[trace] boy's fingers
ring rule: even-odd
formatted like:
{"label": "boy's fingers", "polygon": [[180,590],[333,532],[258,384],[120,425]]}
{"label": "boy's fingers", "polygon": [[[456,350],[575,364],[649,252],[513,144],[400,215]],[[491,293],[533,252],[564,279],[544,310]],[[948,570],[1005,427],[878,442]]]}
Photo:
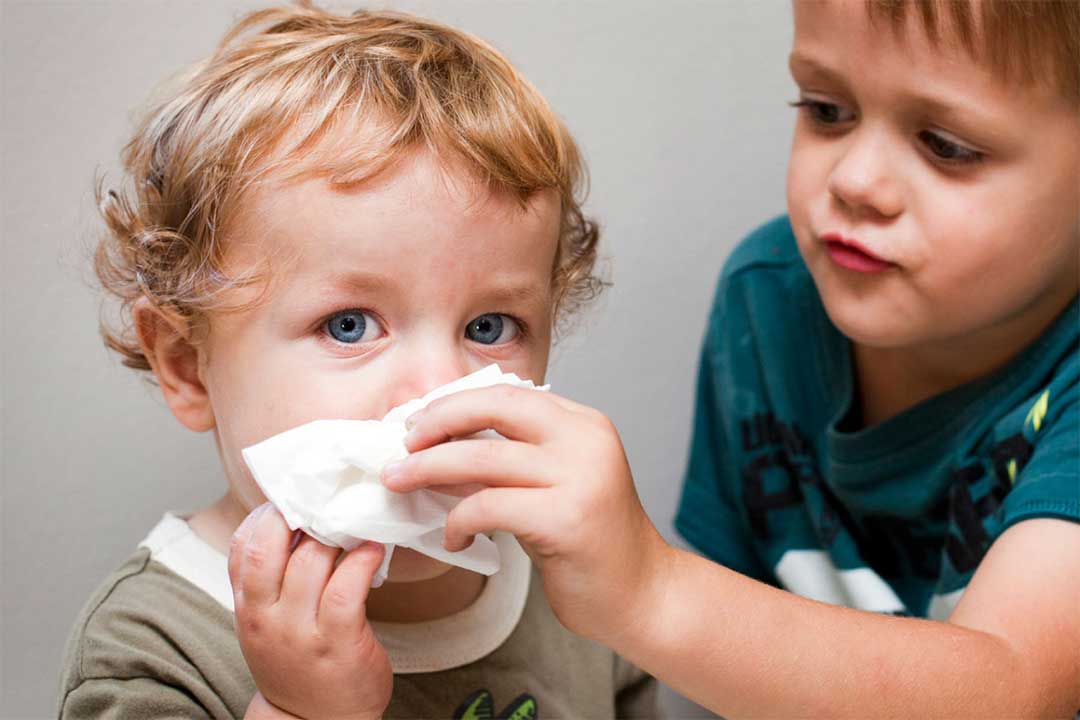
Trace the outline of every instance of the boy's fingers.
{"label": "boy's fingers", "polygon": [[476,534],[500,530],[514,534],[529,544],[539,537],[538,532],[544,521],[537,509],[543,505],[541,496],[537,490],[525,490],[518,488],[488,488],[464,499],[449,513],[444,535],[444,546],[453,553],[467,548]]}
{"label": "boy's fingers", "polygon": [[556,416],[565,411],[548,393],[505,385],[489,387],[458,392],[435,401],[409,418],[410,432],[406,439],[406,448],[412,452],[455,438],[462,438],[490,429],[509,439],[538,444],[547,435],[547,428],[552,427]]}
{"label": "boy's fingers", "polygon": [[318,606],[318,622],[321,633],[330,637],[345,636],[364,621],[364,607],[374,574],[382,561],[386,549],[379,543],[366,542],[343,556],[324,588]]}
{"label": "boy's fingers", "polygon": [[549,465],[541,450],[534,445],[502,439],[466,439],[435,446],[413,454],[384,468],[382,478],[384,485],[394,492],[407,492],[426,487],[470,485],[532,487],[545,486],[549,484],[545,474]]}
{"label": "boy's fingers", "polygon": [[340,548],[324,545],[307,534],[303,534],[288,560],[281,587],[280,601],[297,611],[297,617],[313,618],[317,612],[322,591],[334,570],[334,563],[340,552]]}
{"label": "boy's fingers", "polygon": [[267,606],[276,602],[280,591],[282,579],[288,559],[292,534],[280,513],[274,507],[268,507],[252,520],[250,534],[237,553],[239,566],[233,580],[234,584],[238,584],[246,606]]}

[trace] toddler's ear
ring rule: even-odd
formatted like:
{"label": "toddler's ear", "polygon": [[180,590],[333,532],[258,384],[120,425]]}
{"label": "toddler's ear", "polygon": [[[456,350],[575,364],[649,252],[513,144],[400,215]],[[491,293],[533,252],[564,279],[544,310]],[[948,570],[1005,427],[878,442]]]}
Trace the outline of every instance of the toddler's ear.
{"label": "toddler's ear", "polygon": [[203,432],[211,429],[216,425],[207,389],[203,381],[200,365],[200,350],[189,339],[190,333],[180,318],[170,317],[143,297],[133,305],[133,316],[136,332],[143,352],[152,368],[167,404],[175,417],[184,425],[193,431]]}

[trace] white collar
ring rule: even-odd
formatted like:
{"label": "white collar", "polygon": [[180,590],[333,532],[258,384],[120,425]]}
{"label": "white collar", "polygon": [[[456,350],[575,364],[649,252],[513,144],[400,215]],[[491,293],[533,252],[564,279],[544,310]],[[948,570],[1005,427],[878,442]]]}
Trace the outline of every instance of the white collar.
{"label": "white collar", "polygon": [[[527,600],[531,570],[530,560],[512,535],[497,531],[493,537],[501,556],[501,570],[488,578],[479,598],[467,608],[447,617],[424,623],[394,623],[372,622],[374,631],[388,653],[393,671],[400,674],[435,672],[461,666],[478,660],[494,651],[509,637],[520,619]],[[199,537],[182,518],[167,512],[139,546],[149,549],[152,558],[201,589],[230,612],[234,611],[233,598],[226,557]]]}

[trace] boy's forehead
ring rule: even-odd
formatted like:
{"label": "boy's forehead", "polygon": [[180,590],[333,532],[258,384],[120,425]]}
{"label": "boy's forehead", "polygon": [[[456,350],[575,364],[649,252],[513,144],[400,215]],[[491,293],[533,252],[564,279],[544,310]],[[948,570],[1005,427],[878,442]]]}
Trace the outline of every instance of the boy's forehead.
{"label": "boy's forehead", "polygon": [[794,13],[795,41],[796,48],[802,42],[825,43],[832,46],[849,45],[860,45],[867,48],[917,56],[938,56],[962,51],[962,47],[946,34],[933,43],[921,23],[912,18],[904,18],[900,27],[893,29],[888,22],[877,20],[865,0],[794,0]]}
{"label": "boy's forehead", "polygon": [[815,43],[836,46],[859,46],[859,56],[891,56],[894,60],[913,64],[910,75],[923,77],[961,72],[973,74],[1004,91],[1042,96],[1057,106],[1059,100],[1075,102],[1075,92],[1062,93],[1060,68],[1047,44],[1053,44],[1056,38],[1047,36],[1047,26],[1022,26],[1006,23],[993,7],[986,8],[983,0],[924,0],[894,3],[875,0],[794,0],[795,46]]}
{"label": "boy's forehead", "polygon": [[935,112],[955,107],[986,117],[1008,114],[1023,95],[1024,103],[1039,97],[1057,106],[1059,99],[1051,87],[1010,82],[984,60],[977,60],[943,20],[938,37],[932,38],[912,11],[900,29],[891,28],[886,20],[874,18],[864,0],[826,0],[802,2],[795,0],[795,34],[791,60],[792,71],[823,75],[836,74],[843,77],[835,79],[865,78],[871,87],[904,86],[907,93]]}

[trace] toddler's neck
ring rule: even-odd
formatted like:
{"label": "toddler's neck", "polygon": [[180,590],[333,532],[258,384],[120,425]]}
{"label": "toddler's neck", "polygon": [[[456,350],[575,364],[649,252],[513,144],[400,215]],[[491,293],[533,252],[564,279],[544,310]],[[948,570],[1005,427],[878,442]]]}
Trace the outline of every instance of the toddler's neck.
{"label": "toddler's neck", "polygon": [[370,620],[381,622],[416,623],[431,621],[457,613],[471,606],[480,597],[486,582],[485,576],[458,567],[454,567],[436,578],[413,582],[386,582],[383,586],[370,590],[367,603],[367,615]]}
{"label": "toddler's neck", "polygon": [[[487,579],[482,575],[455,566],[445,573],[433,578],[412,582],[387,582],[382,587],[371,589],[367,604],[367,616],[374,621],[404,623],[419,623],[438,619],[464,610],[478,600]],[[187,520],[188,524],[199,537],[223,554],[228,555],[232,534],[246,516],[241,506],[230,496],[226,495],[214,504],[196,513]]]}

